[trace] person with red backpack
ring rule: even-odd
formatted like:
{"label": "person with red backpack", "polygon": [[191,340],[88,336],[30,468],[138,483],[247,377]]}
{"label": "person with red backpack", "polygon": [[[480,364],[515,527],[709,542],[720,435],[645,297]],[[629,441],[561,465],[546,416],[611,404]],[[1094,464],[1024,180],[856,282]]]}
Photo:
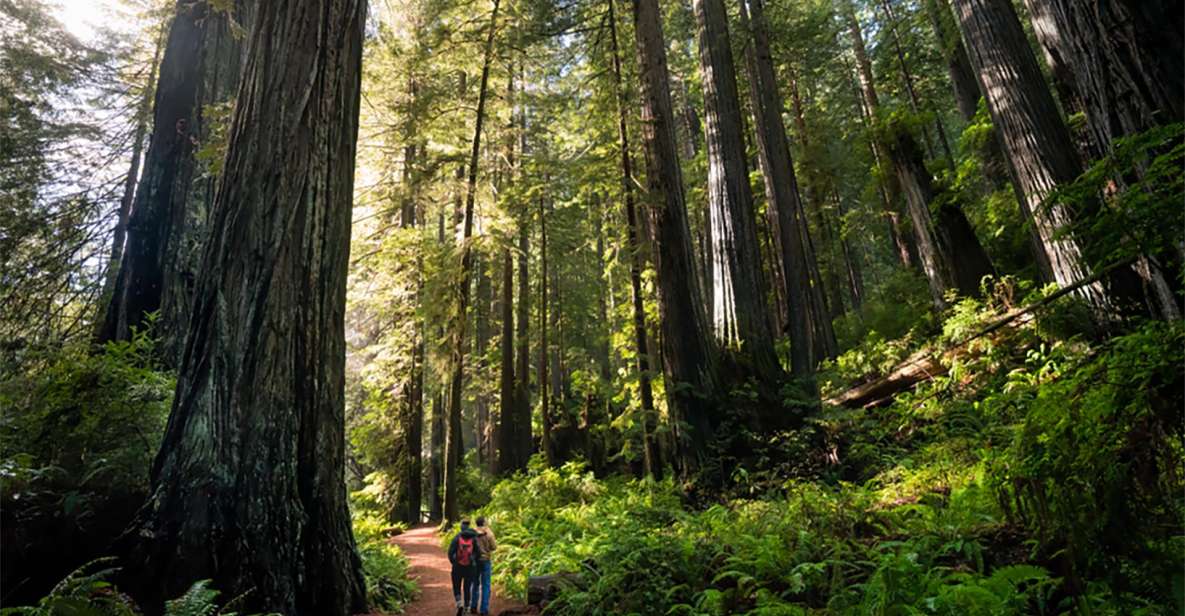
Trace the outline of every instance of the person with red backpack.
{"label": "person with red backpack", "polygon": [[481,549],[477,540],[479,535],[470,527],[469,519],[461,521],[461,531],[453,538],[448,550],[448,558],[452,566],[451,575],[453,592],[457,607],[457,616],[462,616],[467,608],[476,611],[478,600],[476,589],[476,584],[478,572],[478,562],[481,556]]}

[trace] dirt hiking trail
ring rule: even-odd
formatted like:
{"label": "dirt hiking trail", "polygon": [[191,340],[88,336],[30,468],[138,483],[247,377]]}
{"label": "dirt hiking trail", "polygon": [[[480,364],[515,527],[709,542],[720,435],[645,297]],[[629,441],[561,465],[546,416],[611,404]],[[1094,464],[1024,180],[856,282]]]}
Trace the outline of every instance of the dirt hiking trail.
{"label": "dirt hiking trail", "polygon": [[[445,550],[441,548],[435,525],[416,527],[392,538],[391,542],[399,546],[410,561],[410,576],[417,581],[420,591],[419,597],[405,608],[404,614],[408,616],[455,616],[457,608],[452,594],[451,569]],[[489,614],[496,616],[506,611],[512,614],[529,613],[520,611],[524,607],[517,603],[499,596],[498,590],[493,588]],[[495,551],[494,567],[498,566],[497,555]]]}

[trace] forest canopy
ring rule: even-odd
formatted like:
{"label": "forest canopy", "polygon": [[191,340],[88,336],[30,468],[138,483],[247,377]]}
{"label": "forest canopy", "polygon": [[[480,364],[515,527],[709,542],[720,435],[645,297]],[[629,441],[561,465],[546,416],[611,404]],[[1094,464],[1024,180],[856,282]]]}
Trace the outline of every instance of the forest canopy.
{"label": "forest canopy", "polygon": [[5,614],[418,613],[426,591],[394,537],[427,524],[445,534],[470,515],[492,519],[501,546],[492,560],[496,592],[550,614],[1167,614],[1185,611],[1185,323],[1185,12],[1167,0],[378,0],[0,0],[0,610]]}

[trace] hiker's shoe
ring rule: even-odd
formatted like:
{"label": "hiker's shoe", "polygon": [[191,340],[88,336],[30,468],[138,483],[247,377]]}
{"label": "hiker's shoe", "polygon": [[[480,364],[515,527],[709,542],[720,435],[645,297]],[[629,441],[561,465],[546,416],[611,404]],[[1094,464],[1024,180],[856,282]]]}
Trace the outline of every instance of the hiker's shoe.
{"label": "hiker's shoe", "polygon": [[464,608],[462,607],[458,607],[457,610],[456,616],[464,616]]}

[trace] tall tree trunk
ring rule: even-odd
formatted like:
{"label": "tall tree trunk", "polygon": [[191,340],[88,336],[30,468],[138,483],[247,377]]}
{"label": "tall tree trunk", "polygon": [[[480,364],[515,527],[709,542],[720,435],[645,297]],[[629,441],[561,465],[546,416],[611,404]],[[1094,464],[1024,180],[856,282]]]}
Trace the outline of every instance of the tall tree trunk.
{"label": "tall tree trunk", "polygon": [[712,407],[707,398],[715,393],[715,359],[709,342],[690,238],[668,81],[666,50],[662,32],[661,15],[657,0],[634,0],[633,9],[637,53],[643,93],[642,133],[646,156],[648,202],[653,211],[652,215],[662,334],[664,372],[668,381],[669,410],[685,427],[677,435],[680,461],[684,476],[696,471],[712,434]]}
{"label": "tall tree trunk", "polygon": [[[1076,239],[1065,231],[1072,218],[1071,212],[1063,205],[1045,202],[1056,186],[1075,180],[1081,171],[1076,152],[1013,7],[1009,0],[954,0],[955,12],[963,38],[991,112],[994,126],[1001,136],[1013,175],[1018,183],[1023,213],[1030,220],[1047,260],[1041,260],[1043,279],[1065,287],[1088,277],[1089,272]],[[1078,294],[1092,305],[1098,317],[1104,318],[1109,309],[1101,284],[1085,286]]]}
{"label": "tall tree trunk", "polygon": [[[898,28],[898,22],[890,0],[880,0],[880,4],[885,14],[886,22],[889,28],[903,81],[906,87],[911,109],[914,114],[920,114],[923,109],[917,93],[914,79],[908,63]],[[940,144],[947,159],[953,167],[954,159],[945,128],[941,120],[941,115],[935,113],[935,126]],[[923,133],[930,157],[935,157],[930,148],[930,138],[927,130],[922,126]]]}
{"label": "tall tree trunk", "polygon": [[[114,229],[111,249],[100,300],[109,304],[116,285],[126,239],[128,221],[136,189],[143,152],[143,147],[148,125],[148,116],[157,79],[157,70],[164,42],[163,28],[161,35],[157,38],[147,80],[142,84],[143,90],[136,114],[136,127],[133,134],[131,164],[125,179],[116,222]],[[106,314],[96,321],[96,337],[102,337]]]}
{"label": "tall tree trunk", "polygon": [[700,52],[700,63],[704,93],[708,151],[708,195],[709,219],[713,234],[711,255],[714,264],[713,321],[715,335],[724,346],[743,358],[741,363],[756,374],[762,383],[775,383],[781,373],[766,315],[758,240],[747,166],[735,72],[723,0],[694,0]]}
{"label": "tall tree trunk", "polygon": [[[930,19],[943,56],[946,60],[948,73],[957,107],[964,121],[971,122],[976,116],[981,95],[978,82],[956,25],[953,21],[949,0],[926,0],[926,10]],[[1002,188],[1010,182],[999,137],[994,133],[984,146],[982,155],[986,178],[991,187],[997,189]]]}
{"label": "tall tree trunk", "polygon": [[362,51],[366,3],[352,0],[276,0],[257,20],[234,115],[224,174],[214,202],[212,232],[205,254],[171,415],[152,472],[152,497],[125,538],[129,552],[124,578],[153,612],[198,579],[208,579],[228,597],[244,596],[244,607],[252,611],[349,616],[366,610],[365,585],[351,532],[344,480],[344,317]]}
{"label": "tall tree trunk", "polygon": [[548,259],[547,212],[545,206],[545,198],[541,196],[539,200],[540,242],[540,318],[539,322],[540,332],[540,342],[538,370],[538,380],[540,391],[541,424],[542,426],[541,445],[548,466],[556,466],[556,453],[553,446],[552,421],[551,410],[552,398],[559,390],[549,381],[550,358],[550,350],[548,338],[549,330],[553,324],[549,320],[549,268]]}
{"label": "tall tree trunk", "polygon": [[444,514],[446,522],[455,522],[460,518],[457,503],[457,474],[462,461],[461,408],[463,393],[466,324],[470,297],[470,281],[474,256],[469,243],[473,233],[477,184],[478,166],[485,107],[487,100],[489,76],[493,54],[500,0],[494,0],[486,40],[473,139],[469,162],[461,244],[459,248],[461,256],[461,276],[459,282],[459,296],[451,361],[451,371],[449,403],[449,419],[446,429],[446,449],[444,473]]}
{"label": "tall tree trunk", "polygon": [[516,386],[516,450],[517,454],[515,470],[525,470],[534,446],[532,431],[532,409],[530,388],[531,372],[529,325],[530,316],[529,263],[529,231],[525,222],[520,222],[519,236],[518,297],[516,320],[517,363],[516,372],[518,379]]}
{"label": "tall tree trunk", "polygon": [[[96,339],[100,342],[128,339],[133,328],[144,328],[148,314],[160,312],[155,331],[160,337],[160,359],[171,368],[181,363],[190,300],[209,203],[202,203],[203,212],[191,212],[196,184],[194,150],[204,136],[203,105],[220,101],[237,83],[239,74],[237,67],[243,51],[242,40],[229,35],[229,16],[213,10],[206,4],[179,0],[160,61],[153,111],[153,128],[138,185],[126,225],[126,240],[110,298]],[[241,0],[233,4],[238,19],[249,26],[255,11],[250,0]]]}
{"label": "tall tree trunk", "polygon": [[[875,165],[882,170],[886,156],[881,145],[874,135],[880,107],[879,96],[876,89],[871,62],[868,56],[860,24],[852,0],[838,0],[841,4],[841,12],[846,24],[856,60],[856,73],[859,85],[858,92],[864,117],[870,132],[870,145]],[[902,266],[907,269],[914,268],[916,249],[902,225],[899,214],[893,204],[896,185],[886,180],[879,187],[891,238],[896,248],[896,254]]]}
{"label": "tall tree trunk", "polygon": [[[397,519],[408,524],[419,524],[423,494],[422,475],[423,468],[422,451],[424,413],[423,409],[425,344],[424,339],[424,325],[417,315],[411,353],[411,365],[399,401],[399,457],[397,463],[401,471],[399,493],[395,499]],[[418,156],[423,151],[414,144],[414,124],[409,121],[405,127],[405,138],[408,142],[404,149],[402,181],[405,188],[400,209],[400,227],[406,230],[414,230],[419,223],[421,216],[416,200],[420,175],[417,168]],[[415,304],[420,305],[423,297],[423,257],[417,254],[416,273]],[[410,89],[415,97],[416,87],[413,80]]]}
{"label": "tall tree trunk", "polygon": [[429,507],[429,518],[434,521],[441,520],[443,516],[443,502],[441,489],[443,484],[445,437],[445,396],[442,388],[436,395],[433,402],[432,416],[430,430],[430,451],[429,480],[430,484]]}
{"label": "tall tree trunk", "polygon": [[519,468],[517,431],[521,429],[517,424],[514,412],[515,406],[514,334],[513,295],[514,278],[513,273],[513,260],[510,248],[505,247],[502,254],[503,268],[502,274],[501,329],[500,352],[501,361],[500,372],[500,406],[498,427],[496,432],[498,439],[498,452],[496,466],[498,474],[507,474]]}
{"label": "tall tree trunk", "polygon": [[781,250],[780,259],[785,282],[785,293],[789,311],[789,330],[791,345],[791,374],[812,383],[816,365],[812,352],[810,323],[813,318],[830,323],[827,314],[812,315],[810,309],[811,275],[803,240],[807,233],[805,217],[782,118],[783,104],[777,88],[761,0],[740,0],[740,13],[743,24],[747,22],[750,29],[750,41],[745,50],[748,65],[751,101],[765,191],[769,205],[776,213],[775,221]]}
{"label": "tall tree trunk", "polygon": [[929,171],[925,168],[920,150],[912,137],[902,128],[897,128],[894,141],[889,147],[897,173],[899,183],[905,192],[919,253],[935,305],[939,308],[945,308],[947,304],[945,297],[946,291],[955,290],[966,296],[978,296],[981,278],[994,273],[994,268],[961,209],[950,203],[939,204],[937,218],[931,215],[931,205],[935,196]]}
{"label": "tall tree trunk", "polygon": [[636,356],[635,360],[639,383],[639,394],[642,414],[643,466],[645,474],[659,480],[663,474],[655,432],[656,417],[650,371],[650,356],[641,280],[641,275],[644,259],[642,254],[643,244],[634,191],[633,165],[627,118],[629,106],[622,80],[622,70],[616,23],[615,0],[608,0],[611,49],[613,56],[613,83],[617,105],[619,147],[622,178],[622,193],[626,215],[630,273],[632,318]]}
{"label": "tall tree trunk", "polygon": [[[837,307],[838,313],[828,309],[825,297],[825,291],[828,286],[834,291],[836,284],[825,285],[813,239],[809,231],[809,216],[804,215],[802,228],[804,236],[803,246],[807,256],[806,262],[810,269],[810,306],[812,336],[818,358],[834,358],[839,354],[832,322],[832,315],[842,314],[843,308],[842,303]],[[792,74],[790,79],[792,107],[799,138],[803,151],[810,150],[810,142],[801,95],[799,90],[797,74]],[[821,205],[819,191],[813,184],[808,166],[806,189],[806,203],[824,234],[825,242],[829,223],[827,213]]]}
{"label": "tall tree trunk", "polygon": [[[490,338],[489,315],[493,301],[493,290],[486,259],[479,256],[477,267],[477,298],[474,306],[475,318],[475,352],[478,372],[483,378],[486,370],[486,349]],[[475,432],[476,440],[475,445],[479,464],[490,468],[492,441],[489,402],[483,387],[477,394],[476,405]]]}

